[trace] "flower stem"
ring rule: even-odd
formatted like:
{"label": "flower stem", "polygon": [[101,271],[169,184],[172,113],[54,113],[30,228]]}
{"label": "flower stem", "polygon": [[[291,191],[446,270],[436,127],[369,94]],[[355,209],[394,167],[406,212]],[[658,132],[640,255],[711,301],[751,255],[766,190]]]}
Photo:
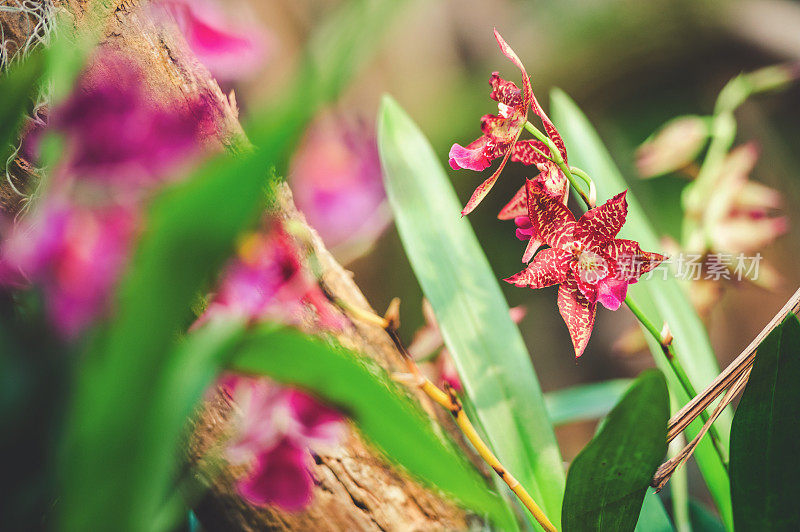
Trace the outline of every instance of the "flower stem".
{"label": "flower stem", "polygon": [[558,532],[555,527],[527,491],[519,482],[500,462],[488,446],[481,438],[464,411],[463,406],[452,387],[445,385],[445,390],[440,389],[422,374],[417,364],[401,340],[397,332],[397,325],[399,321],[396,316],[392,316],[392,309],[396,313],[398,307],[390,308],[386,317],[377,316],[368,311],[361,309],[353,314],[354,307],[349,305],[343,306],[341,300],[337,299],[332,302],[340,305],[343,310],[350,312],[356,318],[371,324],[381,326],[387,333],[404,359],[414,385],[418,387],[435,402],[450,411],[461,431],[486,464],[490,466],[507,485],[529,511],[536,521],[548,532]]}
{"label": "flower stem", "polygon": [[593,208],[592,202],[589,197],[578,184],[576,179],[572,172],[571,168],[567,165],[555,144],[548,136],[528,121],[524,127],[540,141],[546,145],[550,151],[551,156],[549,157],[559,168],[565,175],[569,182],[589,208]]}
{"label": "flower stem", "polygon": [[[625,302],[629,309],[656,341],[658,341],[663,351],[672,372],[689,398],[695,397],[697,393],[689,378],[675,354],[671,338],[667,339],[663,337],[661,332],[653,322],[646,317],[642,311],[631,297],[627,295]],[[728,458],[723,446],[721,437],[713,425],[709,429],[709,435],[723,466],[727,469]],[[704,423],[708,421],[709,415],[707,411],[703,410],[700,415]]]}

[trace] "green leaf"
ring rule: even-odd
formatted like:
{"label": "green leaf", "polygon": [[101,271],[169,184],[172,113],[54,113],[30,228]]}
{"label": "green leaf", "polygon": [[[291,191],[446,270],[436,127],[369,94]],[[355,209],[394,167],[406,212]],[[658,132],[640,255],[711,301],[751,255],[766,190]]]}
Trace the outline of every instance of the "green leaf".
{"label": "green leaf", "polygon": [[604,530],[625,531],[634,529],[651,479],[667,451],[666,435],[669,412],[669,399],[665,379],[659,370],[648,370],[640,375],[619,403],[611,412],[596,435],[574,460],[568,472],[562,518],[564,532]]}
{"label": "green leaf", "polygon": [[674,529],[672,522],[660,498],[653,488],[648,488],[644,498],[641,510],[636,524],[635,531],[640,532],[672,532]]}
{"label": "green leaf", "polygon": [[472,402],[489,444],[500,460],[530,493],[554,524],[558,525],[564,481],[561,458],[534,369],[518,329],[509,317],[507,305],[494,274],[468,221],[459,217],[461,205],[440,162],[424,135],[393,99],[385,95],[379,115],[378,140],[387,193],[404,247],[423,292],[432,305],[446,344],[453,357],[466,392]]}
{"label": "green leaf", "polygon": [[[664,273],[659,270],[649,279],[643,279],[629,288],[629,295],[654,323],[668,323],[674,338],[673,344],[678,358],[697,391],[704,388],[719,374],[719,368],[705,328],[672,271],[664,279]],[[598,203],[602,203],[628,186],[592,125],[572,100],[563,92],[557,89],[551,93],[552,116],[567,145],[570,164],[580,167],[591,175],[597,185]],[[714,500],[728,528],[732,528],[732,513],[727,473],[708,438],[704,438],[695,452],[696,459]],[[640,203],[630,191],[627,195],[628,215],[620,237],[637,240],[646,251],[659,251],[659,240]],[[670,370],[669,364],[657,342],[647,337],[657,366],[666,374],[670,389],[679,404],[685,404],[690,399]],[[725,410],[715,423],[723,442],[727,442],[730,431],[730,412]],[[697,420],[687,430],[687,436],[691,439],[703,425]]]}
{"label": "green leaf", "polygon": [[790,314],[779,327],[773,330],[759,346],[747,386],[735,413],[731,438],[731,457],[730,468],[735,527],[741,531],[758,531],[762,530],[783,531],[797,530],[800,526],[800,483],[800,461],[796,455],[800,437],[800,325],[797,316]]}
{"label": "green leaf", "polygon": [[145,231],[119,289],[116,305],[117,314],[105,330],[98,333],[91,343],[76,384],[63,467],[62,525],[65,530],[108,528],[131,530],[150,530],[151,520],[164,500],[175,470],[153,459],[154,449],[176,452],[177,442],[147,429],[155,425],[162,409],[171,407],[169,399],[154,392],[154,382],[181,374],[169,371],[175,362],[171,354],[176,337],[191,318],[190,306],[195,295],[207,282],[231,251],[236,236],[256,219],[262,205],[265,159],[273,152],[264,148],[258,156],[237,159],[226,157],[202,169],[191,179],[168,189],[154,202],[148,217]]}
{"label": "green leaf", "polygon": [[12,146],[17,144],[17,135],[22,118],[30,109],[41,77],[44,71],[45,59],[43,52],[39,51],[32,54],[23,61],[14,63],[12,67],[0,76],[0,94],[2,98],[0,102],[0,168],[5,169],[6,160],[13,150]]}
{"label": "green leaf", "polygon": [[563,425],[575,422],[597,419],[605,416],[619,400],[624,392],[628,389],[632,381],[628,379],[618,379],[601,382],[581,385],[543,394],[550,421],[556,426]]}
{"label": "green leaf", "polygon": [[725,528],[721,521],[707,508],[701,503],[693,499],[689,501],[689,509],[691,525],[693,532],[724,532]]}
{"label": "green leaf", "polygon": [[435,432],[433,423],[409,397],[391,379],[387,372],[365,357],[330,345],[294,330],[265,327],[251,335],[233,360],[232,367],[236,371],[268,375],[281,382],[302,387],[337,406],[351,417],[363,434],[389,458],[429,485],[441,490],[480,515],[488,515],[497,526],[504,530],[516,528],[513,517],[498,494],[490,491],[482,477],[446,437]]}

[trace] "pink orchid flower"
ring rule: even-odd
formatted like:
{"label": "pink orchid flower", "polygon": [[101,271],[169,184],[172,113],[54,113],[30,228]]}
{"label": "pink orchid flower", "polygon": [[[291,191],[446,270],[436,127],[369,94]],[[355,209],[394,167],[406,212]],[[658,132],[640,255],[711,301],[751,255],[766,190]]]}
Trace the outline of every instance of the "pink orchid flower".
{"label": "pink orchid flower", "polygon": [[328,302],[315,280],[302,261],[300,251],[292,237],[288,234],[280,222],[274,221],[269,231],[252,233],[243,239],[239,247],[237,256],[231,260],[224,270],[218,289],[206,310],[193,327],[197,327],[219,316],[234,316],[253,321],[275,320],[291,324],[301,323],[305,305],[314,306],[322,326],[336,330],[341,324],[339,317],[332,313]]}
{"label": "pink orchid flower", "polygon": [[615,238],[623,226],[627,213],[626,192],[622,192],[604,204],[588,211],[578,221],[559,199],[548,194],[541,183],[529,180],[527,184],[530,223],[549,247],[539,252],[527,269],[505,280],[520,287],[541,288],[559,284],[558,307],[567,325],[577,357],[581,356],[589,340],[594,323],[597,301],[611,310],[617,310],[625,299],[628,285],[637,281],[640,275],[653,269],[665,258],[661,255],[642,251],[638,242]]}
{"label": "pink orchid flower", "polygon": [[49,126],[64,135],[66,143],[66,163],[55,171],[58,176],[91,181],[125,187],[127,192],[177,176],[176,167],[200,151],[202,141],[214,128],[213,111],[207,103],[199,99],[188,103],[179,102],[160,106],[147,90],[143,69],[129,58],[117,52],[102,50],[80,79],[73,95],[61,106],[55,109],[49,119]]}
{"label": "pink orchid flower", "polygon": [[135,236],[138,219],[135,208],[119,205],[85,208],[54,198],[48,200],[39,211],[16,225],[2,247],[2,255],[7,268],[12,268],[29,281],[41,286],[48,313],[57,330],[65,337],[73,339],[108,308],[108,296],[127,261],[130,245]]}
{"label": "pink orchid flower", "polygon": [[242,13],[243,5],[233,6],[226,2],[218,2],[214,0],[163,0],[159,3],[173,16],[191,49],[197,57],[218,80],[228,82],[250,78],[262,68],[267,58],[270,46],[267,30]]}
{"label": "pink orchid flower", "polygon": [[364,124],[347,122],[343,117],[328,115],[316,122],[293,159],[289,174],[289,179],[297,206],[305,215],[309,223],[320,235],[325,243],[340,262],[348,262],[368,252],[392,220],[382,181],[380,164],[375,136]]}
{"label": "pink orchid flower", "polygon": [[264,378],[235,377],[226,379],[224,386],[241,409],[234,423],[235,433],[226,450],[226,455],[233,464],[250,464],[249,472],[237,482],[238,491],[250,503],[261,506],[274,505],[288,511],[300,511],[311,501],[313,481],[309,468],[311,446],[334,445],[343,437],[345,426],[341,414],[299,391],[279,386]]}
{"label": "pink orchid flower", "polygon": [[492,89],[489,97],[498,102],[498,115],[486,114],[481,120],[481,127],[483,135],[465,147],[455,143],[450,150],[449,161],[451,167],[481,171],[485,169],[497,158],[502,158],[500,165],[490,177],[477,187],[472,196],[462,211],[462,216],[472,212],[492,188],[509,159],[528,165],[539,164],[543,165],[554,164],[545,156],[550,150],[539,140],[518,140],[527,120],[527,113],[529,106],[542,121],[545,131],[556,146],[563,159],[568,160],[563,140],[552,122],[541,107],[532,90],[530,79],[520,59],[495,29],[494,34],[502,52],[521,72],[523,88],[521,92],[514,83],[502,79],[497,72],[493,73],[490,82]]}

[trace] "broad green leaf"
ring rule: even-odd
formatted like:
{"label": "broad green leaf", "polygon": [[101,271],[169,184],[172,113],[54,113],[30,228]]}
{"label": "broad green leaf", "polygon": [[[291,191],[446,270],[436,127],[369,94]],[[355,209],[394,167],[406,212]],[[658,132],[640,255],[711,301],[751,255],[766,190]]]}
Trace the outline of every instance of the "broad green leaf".
{"label": "broad green leaf", "polygon": [[488,489],[485,481],[449,440],[434,431],[433,423],[381,367],[363,356],[335,347],[291,329],[264,327],[251,335],[233,358],[232,367],[235,371],[268,375],[278,381],[304,388],[338,407],[354,421],[362,433],[390,459],[427,484],[441,490],[480,515],[488,515],[496,525],[505,530],[516,527],[512,516],[499,496]]}
{"label": "broad green leaf", "polygon": [[577,422],[602,418],[611,410],[631,384],[631,379],[619,379],[601,382],[585,384],[543,394],[550,421],[556,426]]}
{"label": "broad green leaf", "polygon": [[731,456],[730,469],[736,531],[792,531],[800,529],[800,483],[800,461],[797,456],[798,444],[800,440],[800,336],[800,323],[796,315],[790,314],[779,327],[773,330],[759,346],[747,386],[735,413],[731,437]]}
{"label": "broad green leaf", "polygon": [[[673,335],[676,354],[696,390],[702,390],[719,374],[719,368],[705,328],[671,269],[666,276],[660,269],[649,278],[630,286],[629,294],[654,323],[668,323]],[[597,185],[598,203],[602,203],[628,186],[590,122],[571,99],[563,92],[556,89],[551,94],[552,116],[567,145],[570,164],[580,167],[591,175]],[[728,528],[732,528],[732,513],[727,473],[708,438],[704,438],[695,452],[696,459],[714,500]],[[637,240],[646,251],[659,251],[659,239],[636,197],[628,191],[628,217],[619,237]],[[670,389],[679,403],[684,404],[690,399],[675,378],[659,345],[648,338],[654,359],[667,377]],[[715,423],[722,440],[727,443],[730,432],[730,412],[725,411]],[[697,420],[686,431],[690,440],[702,426]]]}
{"label": "broad green leaf", "polygon": [[659,370],[648,370],[640,375],[616,407],[609,414],[598,433],[573,461],[568,472],[562,518],[564,532],[605,530],[624,531],[634,529],[651,479],[667,452],[666,436],[669,413],[669,398],[665,379]]}
{"label": "broad green leaf", "polygon": [[17,143],[17,134],[22,118],[30,109],[42,75],[44,71],[45,59],[43,52],[38,51],[20,62],[16,62],[5,72],[0,77],[0,120],[0,168],[5,169],[6,160],[13,150],[12,145]]}
{"label": "broad green leaf", "polygon": [[425,295],[432,305],[446,344],[453,357],[466,392],[473,404],[479,422],[488,438],[488,443],[501,461],[530,493],[556,526],[559,520],[564,478],[560,455],[535,372],[519,331],[509,317],[507,305],[494,274],[468,221],[459,216],[461,205],[440,162],[424,135],[393,99],[385,95],[379,115],[378,140],[387,193],[407,256]]}

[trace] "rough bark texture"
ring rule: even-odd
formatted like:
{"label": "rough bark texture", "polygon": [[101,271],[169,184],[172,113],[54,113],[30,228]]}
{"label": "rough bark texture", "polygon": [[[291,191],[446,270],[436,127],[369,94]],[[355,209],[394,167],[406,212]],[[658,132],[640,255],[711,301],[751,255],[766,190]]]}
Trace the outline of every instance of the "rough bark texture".
{"label": "rough bark texture", "polygon": [[[208,530],[447,530],[465,529],[479,523],[436,493],[423,487],[388,465],[376,452],[366,445],[356,431],[351,430],[345,442],[337,448],[316,451],[313,474],[317,482],[313,503],[305,512],[291,514],[273,509],[260,509],[247,505],[237,496],[233,487],[234,471],[226,471],[216,479],[196,510],[201,521]],[[203,66],[187,50],[185,42],[175,27],[158,26],[148,14],[146,2],[97,0],[114,11],[105,31],[105,42],[146,65],[148,81],[156,93],[168,100],[188,102],[198,96],[207,99],[218,110],[217,129],[208,142],[227,144],[234,138],[243,134],[235,108]],[[188,454],[191,465],[201,464],[203,453],[218,440],[233,409],[229,398],[219,392],[216,397],[208,401],[202,413],[194,422],[194,431]],[[383,330],[378,327],[350,321],[338,338],[342,344],[371,356],[387,369],[401,368],[401,357]],[[333,294],[353,305],[369,309],[368,303],[352,279],[352,275],[341,267],[326,250],[316,233],[311,230],[314,249],[322,267],[324,282]],[[70,17],[78,28],[85,20],[89,0],[54,0],[55,5]],[[281,215],[305,224],[305,219],[295,210],[288,187],[280,192]],[[0,187],[6,212],[16,210],[15,197],[4,184]],[[416,395],[433,420],[438,414],[427,400]],[[4,26],[14,26],[14,20],[2,20]]]}

